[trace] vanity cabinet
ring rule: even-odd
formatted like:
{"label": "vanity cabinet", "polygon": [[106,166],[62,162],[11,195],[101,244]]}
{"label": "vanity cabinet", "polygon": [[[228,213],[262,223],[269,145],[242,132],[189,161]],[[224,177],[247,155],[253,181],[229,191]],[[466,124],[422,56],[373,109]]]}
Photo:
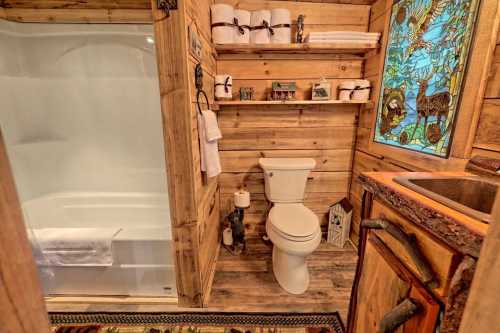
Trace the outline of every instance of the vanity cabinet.
{"label": "vanity cabinet", "polygon": [[348,332],[355,333],[389,332],[422,333],[435,332],[440,320],[441,314],[445,311],[451,280],[461,259],[459,254],[435,237],[400,215],[389,206],[374,198],[369,193],[365,196],[362,226],[359,247],[359,261],[351,299],[348,327]]}

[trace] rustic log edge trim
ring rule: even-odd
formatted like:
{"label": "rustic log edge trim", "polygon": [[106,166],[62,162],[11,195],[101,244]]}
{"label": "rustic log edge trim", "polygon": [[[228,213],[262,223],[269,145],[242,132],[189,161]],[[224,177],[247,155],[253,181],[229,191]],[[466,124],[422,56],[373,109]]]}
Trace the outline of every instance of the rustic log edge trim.
{"label": "rustic log edge trim", "polygon": [[411,199],[407,196],[388,187],[365,175],[360,175],[358,179],[366,190],[370,192],[375,196],[394,208],[403,216],[432,234],[446,243],[459,253],[469,255],[475,258],[479,257],[481,247],[484,237],[469,229],[453,218],[442,214],[434,210],[430,207],[424,206],[420,203]]}

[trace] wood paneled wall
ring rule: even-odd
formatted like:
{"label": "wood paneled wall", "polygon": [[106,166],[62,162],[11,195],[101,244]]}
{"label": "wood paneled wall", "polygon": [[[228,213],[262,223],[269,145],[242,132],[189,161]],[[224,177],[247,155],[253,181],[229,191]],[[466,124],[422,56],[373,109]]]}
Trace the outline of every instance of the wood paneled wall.
{"label": "wood paneled wall", "polygon": [[[492,54],[495,44],[498,43],[497,34],[499,17],[497,0],[483,0],[476,29],[475,39],[472,48],[469,69],[465,78],[465,87],[460,110],[456,123],[451,156],[447,159],[436,158],[428,155],[415,153],[391,147],[383,147],[372,142],[376,109],[384,60],[386,40],[388,33],[392,0],[379,0],[373,3],[369,26],[370,31],[382,33],[382,48],[368,56],[365,65],[365,77],[372,82],[373,89],[371,98],[373,102],[372,106],[363,108],[360,113],[353,167],[353,174],[350,193],[350,199],[354,206],[354,218],[351,230],[351,238],[356,244],[359,236],[360,213],[362,196],[362,189],[357,179],[360,173],[366,171],[410,171],[463,170],[468,160],[471,156],[479,154],[500,157],[500,111],[499,107],[500,89],[500,76],[497,72],[500,68],[500,52],[498,47],[493,58]],[[492,65],[490,78],[486,89],[480,87],[486,80],[486,76],[481,73],[487,73]],[[475,138],[474,143],[467,143],[469,135],[473,137],[475,132]],[[476,106],[477,98],[481,102],[484,94],[484,105]],[[491,65],[489,59],[494,59]]]}
{"label": "wood paneled wall", "polygon": [[[215,51],[211,42],[210,11],[212,0],[186,0],[187,17],[186,29],[195,30],[200,37],[203,47],[203,54],[201,60],[194,57],[187,49],[187,54],[189,65],[189,89],[192,100],[191,106],[192,124],[193,156],[195,170],[194,174],[196,199],[197,203],[199,248],[198,253],[199,266],[202,286],[202,301],[203,305],[207,304],[215,271],[215,267],[220,245],[220,208],[218,178],[204,179],[201,170],[197,123],[196,119],[197,115],[196,92],[194,77],[194,70],[197,63],[201,63],[204,75],[203,89],[208,95],[210,104],[214,104],[214,89],[216,69]],[[209,108],[201,98],[202,108]]]}
{"label": "wood paneled wall", "polygon": [[[208,16],[211,0],[187,0],[179,3],[179,9],[172,12],[170,18],[166,18],[164,13],[154,8],[156,44],[157,49],[162,110],[164,122],[165,145],[167,152],[167,164],[172,226],[174,240],[179,306],[201,307],[208,301],[219,247],[219,215],[219,197],[217,177],[204,181],[200,168],[200,156],[197,123],[196,91],[194,69],[199,61],[189,51],[189,30],[196,31],[203,45],[203,55],[201,61],[203,68],[205,89],[209,96],[209,102],[213,103],[213,92],[215,69],[216,65],[210,37],[211,35]],[[157,0],[152,0],[154,6]]]}
{"label": "wood paneled wall", "polygon": [[[256,106],[222,107],[219,113],[219,124],[224,135],[220,145],[223,173],[220,178],[222,216],[228,214],[232,208],[232,195],[239,187],[251,191],[252,204],[245,217],[249,235],[263,233],[269,204],[264,196],[264,178],[257,161],[261,157],[312,157],[318,163],[307,184],[306,205],[319,215],[325,225],[329,205],[347,196],[351,174],[351,165],[357,117],[359,107],[354,105],[322,106],[284,106]],[[340,80],[363,77],[363,59],[355,56],[315,55],[226,55],[218,57],[217,73],[233,75],[233,92],[235,100],[239,98],[239,88],[243,86],[255,87],[257,100],[265,100],[272,81],[296,81],[298,86],[298,99],[311,99],[311,83],[324,76],[332,83],[334,93]],[[369,6],[345,5],[327,3],[233,0],[223,0],[215,2],[230,3],[239,8],[250,10],[280,7],[290,8],[293,19],[301,13],[306,15],[306,30],[326,31],[343,29],[366,31],[368,27]]]}

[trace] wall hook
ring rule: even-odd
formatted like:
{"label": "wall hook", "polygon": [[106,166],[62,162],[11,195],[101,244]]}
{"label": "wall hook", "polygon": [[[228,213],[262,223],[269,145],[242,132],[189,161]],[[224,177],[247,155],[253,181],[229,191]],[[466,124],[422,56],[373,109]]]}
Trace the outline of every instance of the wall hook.
{"label": "wall hook", "polygon": [[157,0],[157,8],[165,11],[166,17],[170,17],[170,11],[178,9],[178,7],[177,0]]}

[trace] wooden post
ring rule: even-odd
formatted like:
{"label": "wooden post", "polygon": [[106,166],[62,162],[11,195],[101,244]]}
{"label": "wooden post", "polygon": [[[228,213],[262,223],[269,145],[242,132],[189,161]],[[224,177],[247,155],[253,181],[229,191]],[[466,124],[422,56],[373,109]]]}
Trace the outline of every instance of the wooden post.
{"label": "wooden post", "polygon": [[477,268],[461,324],[459,332],[462,333],[477,332],[486,333],[495,333],[500,331],[500,318],[499,314],[500,310],[500,259],[499,255],[500,251],[500,194],[498,194],[494,205],[494,221],[491,225],[483,245],[480,255]]}
{"label": "wooden post", "polygon": [[18,198],[1,131],[0,132],[0,333],[49,333],[49,323],[36,268],[22,215],[20,203]]}
{"label": "wooden post", "polygon": [[197,207],[195,187],[193,153],[191,104],[189,92],[189,80],[193,79],[193,74],[189,72],[188,60],[186,56],[187,52],[186,5],[185,1],[179,1],[177,10],[171,11],[168,18],[163,10],[157,9],[157,0],[152,0],[156,48],[158,65],[164,137],[170,204],[175,266],[176,266],[176,280],[180,306],[202,307],[202,287],[198,256],[199,252],[197,217]]}

